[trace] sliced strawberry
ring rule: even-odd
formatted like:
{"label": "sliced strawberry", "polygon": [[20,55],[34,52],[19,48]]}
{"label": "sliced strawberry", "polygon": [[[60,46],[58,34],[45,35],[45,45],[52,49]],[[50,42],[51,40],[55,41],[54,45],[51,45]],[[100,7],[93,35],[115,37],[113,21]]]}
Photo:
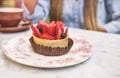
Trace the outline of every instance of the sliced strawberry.
{"label": "sliced strawberry", "polygon": [[49,32],[47,32],[51,35],[55,36],[56,32],[56,24],[51,24],[49,27]]}
{"label": "sliced strawberry", "polygon": [[44,20],[40,20],[39,23],[40,24],[44,26],[49,26],[49,24],[47,24]]}
{"label": "sliced strawberry", "polygon": [[36,28],[37,26],[38,30],[42,25],[41,24],[37,24]]}
{"label": "sliced strawberry", "polygon": [[61,29],[58,29],[56,33],[56,39],[60,39],[61,37],[62,32]]}
{"label": "sliced strawberry", "polygon": [[65,29],[65,34],[68,35],[68,28]]}
{"label": "sliced strawberry", "polygon": [[60,27],[62,32],[64,32],[64,26],[65,26],[63,22],[60,21]]}
{"label": "sliced strawberry", "polygon": [[52,36],[47,33],[43,33],[40,38],[52,40],[56,39],[53,37],[55,36]]}
{"label": "sliced strawberry", "polygon": [[50,26],[53,26],[55,23],[55,21],[52,21],[50,24]]}
{"label": "sliced strawberry", "polygon": [[55,36],[56,32],[56,30],[55,26],[51,26],[49,29],[49,34]]}
{"label": "sliced strawberry", "polygon": [[45,25],[43,27],[43,33],[47,33],[46,32],[48,33],[49,31],[49,27]]}
{"label": "sliced strawberry", "polygon": [[49,28],[49,24],[47,24],[44,20],[40,20],[38,25],[37,26],[37,27],[39,30],[41,26],[43,30],[42,29],[42,33],[44,33],[48,32]]}
{"label": "sliced strawberry", "polygon": [[[46,33],[47,31],[47,34],[49,30],[49,26],[44,25],[40,24],[38,24],[37,27],[41,33]],[[42,29],[41,30],[41,28],[42,28]]]}
{"label": "sliced strawberry", "polygon": [[58,31],[60,28],[60,24],[58,20],[56,23],[56,30]]}
{"label": "sliced strawberry", "polygon": [[[43,27],[44,29],[43,25],[39,24],[38,23],[36,27],[37,27],[39,30],[42,34],[43,31]],[[40,29],[41,27],[42,29],[41,31]]]}
{"label": "sliced strawberry", "polygon": [[57,21],[56,23],[57,29],[61,29],[61,30],[64,34],[64,26],[65,26],[63,22],[61,21]]}
{"label": "sliced strawberry", "polygon": [[31,24],[31,28],[33,32],[33,33],[36,37],[40,37],[41,35],[41,34],[38,29],[39,28],[37,28],[32,25]]}
{"label": "sliced strawberry", "polygon": [[36,28],[32,25],[31,24],[31,28],[33,32],[33,34],[37,36],[35,29]]}

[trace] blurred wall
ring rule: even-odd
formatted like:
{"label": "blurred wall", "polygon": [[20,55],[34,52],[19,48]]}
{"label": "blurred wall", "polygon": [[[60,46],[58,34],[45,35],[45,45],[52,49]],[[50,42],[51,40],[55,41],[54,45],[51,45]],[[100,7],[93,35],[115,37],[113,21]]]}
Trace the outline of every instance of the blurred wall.
{"label": "blurred wall", "polygon": [[21,7],[21,0],[0,0],[0,7]]}

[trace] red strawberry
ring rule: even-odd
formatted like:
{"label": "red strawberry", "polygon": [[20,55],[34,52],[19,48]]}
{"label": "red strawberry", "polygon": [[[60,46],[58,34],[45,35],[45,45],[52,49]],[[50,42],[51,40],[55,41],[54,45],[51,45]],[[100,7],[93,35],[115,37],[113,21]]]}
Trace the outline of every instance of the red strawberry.
{"label": "red strawberry", "polygon": [[33,33],[36,37],[40,37],[41,35],[41,34],[38,29],[39,28],[37,28],[32,25],[31,24],[31,28],[33,32]]}
{"label": "red strawberry", "polygon": [[44,20],[40,20],[39,23],[40,24],[44,26],[49,26]]}
{"label": "red strawberry", "polygon": [[61,37],[62,32],[61,29],[58,29],[56,32],[56,39],[60,39]]}
{"label": "red strawberry", "polygon": [[56,23],[56,30],[60,29],[60,22],[58,20]]}
{"label": "red strawberry", "polygon": [[42,25],[41,24],[37,24],[36,28],[37,26],[38,30]]}
{"label": "red strawberry", "polygon": [[41,36],[41,38],[45,39],[54,40],[55,39],[54,36],[52,36],[47,33],[43,33]]}
{"label": "red strawberry", "polygon": [[49,29],[49,34],[55,36],[56,32],[56,26],[51,26]]}
{"label": "red strawberry", "polygon": [[56,32],[56,26],[55,22],[54,22],[50,24],[49,28],[49,32],[47,32],[51,35],[55,36]]}
{"label": "red strawberry", "polygon": [[[37,28],[41,31],[39,32],[43,31],[41,32],[44,33],[48,32],[49,28],[49,24],[47,24],[44,20],[40,20],[38,26],[37,24]],[[42,27],[42,31],[41,29]]]}
{"label": "red strawberry", "polygon": [[55,23],[55,21],[52,21],[50,24],[50,26],[54,25]]}
{"label": "red strawberry", "polygon": [[64,32],[64,26],[65,26],[63,22],[60,21],[60,27],[62,32]]}
{"label": "red strawberry", "polygon": [[65,34],[68,35],[68,28],[65,29]]}
{"label": "red strawberry", "polygon": [[39,23],[37,26],[37,27],[41,33],[45,33],[48,32],[49,28],[49,26],[43,25]]}
{"label": "red strawberry", "polygon": [[65,26],[63,22],[59,21],[56,22],[57,28],[57,29],[61,29],[61,30],[64,34],[64,26]]}

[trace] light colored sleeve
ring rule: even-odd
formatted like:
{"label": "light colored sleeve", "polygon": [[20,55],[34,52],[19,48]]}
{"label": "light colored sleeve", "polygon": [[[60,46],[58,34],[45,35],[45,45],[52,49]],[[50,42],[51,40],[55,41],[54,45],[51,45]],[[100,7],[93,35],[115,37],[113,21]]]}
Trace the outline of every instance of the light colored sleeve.
{"label": "light colored sleeve", "polygon": [[38,22],[40,19],[45,20],[48,18],[49,11],[50,7],[50,0],[38,0],[38,4],[36,6],[33,14],[31,15],[25,5],[23,1],[22,2],[22,7],[24,10],[24,15],[23,13],[24,18],[31,20],[32,20],[33,23],[38,23]]}
{"label": "light colored sleeve", "polygon": [[120,3],[119,5],[120,1],[120,0],[111,0],[112,2],[110,6],[109,5],[108,3],[108,8],[107,9],[111,10],[111,15],[110,13],[111,17],[111,21],[106,24],[105,24],[104,28],[106,29],[108,33],[116,33],[120,34]]}

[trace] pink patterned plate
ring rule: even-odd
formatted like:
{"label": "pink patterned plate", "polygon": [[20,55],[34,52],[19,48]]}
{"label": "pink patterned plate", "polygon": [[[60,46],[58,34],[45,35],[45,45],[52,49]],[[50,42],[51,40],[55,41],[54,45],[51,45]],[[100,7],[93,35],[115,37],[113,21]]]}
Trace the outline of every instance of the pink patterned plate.
{"label": "pink patterned plate", "polygon": [[29,34],[23,36],[17,37],[4,43],[4,46],[2,48],[5,55],[12,60],[19,63],[30,66],[37,67],[48,68],[52,68],[63,67],[70,66],[81,63],[87,60],[92,54],[92,49],[93,49],[91,44],[86,40],[81,38],[80,35],[78,38],[77,36],[79,35],[74,35],[73,37],[72,33],[73,34],[71,30],[70,37],[73,39],[74,43],[71,49],[67,54],[60,56],[46,56],[35,53],[32,48],[30,44],[29,39],[31,35]]}

